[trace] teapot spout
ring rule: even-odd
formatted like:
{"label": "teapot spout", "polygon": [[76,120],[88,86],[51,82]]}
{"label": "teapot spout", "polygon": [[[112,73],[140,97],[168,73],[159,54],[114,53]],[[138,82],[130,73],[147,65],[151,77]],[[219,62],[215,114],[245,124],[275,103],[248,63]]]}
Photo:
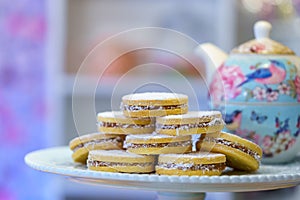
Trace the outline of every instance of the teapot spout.
{"label": "teapot spout", "polygon": [[216,69],[223,64],[223,62],[227,59],[228,55],[222,50],[216,46],[210,43],[204,43],[196,47],[195,52],[195,54],[203,59],[205,63],[206,67],[206,79],[210,82],[212,78],[212,76]]}

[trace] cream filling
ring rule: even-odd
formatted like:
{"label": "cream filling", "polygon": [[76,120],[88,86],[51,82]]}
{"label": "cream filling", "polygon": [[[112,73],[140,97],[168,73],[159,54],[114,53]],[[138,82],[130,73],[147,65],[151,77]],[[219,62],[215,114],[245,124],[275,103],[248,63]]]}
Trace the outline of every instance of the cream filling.
{"label": "cream filling", "polygon": [[87,166],[100,167],[121,167],[132,166],[136,166],[145,167],[152,166],[155,164],[151,162],[141,163],[125,163],[113,162],[109,162],[93,160],[89,158],[87,161]]}
{"label": "cream filling", "polygon": [[175,109],[181,109],[189,107],[186,105],[188,104],[175,105],[159,106],[148,105],[144,106],[136,105],[125,105],[127,104],[121,106],[122,111],[123,110],[129,111],[133,111],[150,110],[158,110]]}
{"label": "cream filling", "polygon": [[206,164],[201,164],[187,163],[158,163],[158,167],[159,167],[167,169],[174,169],[186,171],[188,170],[197,171],[195,170],[208,171],[222,171],[225,169],[226,165],[225,163]]}
{"label": "cream filling", "polygon": [[192,141],[184,141],[180,142],[164,143],[160,143],[144,144],[143,144],[126,143],[126,141],[124,144],[124,148],[134,148],[132,149],[139,148],[155,148],[172,147],[176,147],[178,146],[187,147],[192,145]]}
{"label": "cream filling", "polygon": [[215,126],[222,125],[224,125],[224,121],[220,118],[216,118],[209,122],[204,123],[190,124],[178,124],[168,125],[160,124],[156,124],[156,128],[159,129],[169,129],[184,130],[188,130],[194,128],[203,128]]}
{"label": "cream filling", "polygon": [[115,128],[125,128],[123,129],[130,128],[136,129],[149,128],[154,128],[154,124],[139,125],[137,124],[123,124],[119,123],[103,122],[98,122],[98,126],[100,127]]}

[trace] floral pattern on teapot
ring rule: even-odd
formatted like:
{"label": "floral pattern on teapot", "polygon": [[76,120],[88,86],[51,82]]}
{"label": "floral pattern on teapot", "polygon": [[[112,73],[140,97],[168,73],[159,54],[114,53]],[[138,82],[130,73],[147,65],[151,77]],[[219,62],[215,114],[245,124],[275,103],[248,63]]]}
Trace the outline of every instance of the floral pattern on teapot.
{"label": "floral pattern on teapot", "polygon": [[[256,111],[258,108],[256,109],[234,109],[230,112],[228,112],[224,115],[225,117],[226,129],[231,132],[242,137],[252,141],[258,144],[262,147],[263,153],[263,157],[270,158],[275,156],[294,147],[296,143],[297,139],[300,134],[300,116],[299,114],[296,121],[287,116],[282,117],[283,114],[279,114],[274,118],[267,115],[262,112]],[[250,130],[246,128],[250,126],[245,126],[245,121],[247,124],[251,124],[252,129]],[[272,129],[271,133],[263,129],[268,129],[268,130]],[[257,130],[252,127],[260,127]],[[265,112],[268,113],[269,111]]]}
{"label": "floral pattern on teapot", "polygon": [[260,57],[254,57],[251,59],[240,56],[232,56],[221,66],[220,66],[214,76],[210,86],[210,94],[213,102],[231,101],[248,102],[281,102],[279,101],[288,102],[300,102],[300,77],[297,71],[296,65],[289,60],[284,58],[280,59],[268,59]]}

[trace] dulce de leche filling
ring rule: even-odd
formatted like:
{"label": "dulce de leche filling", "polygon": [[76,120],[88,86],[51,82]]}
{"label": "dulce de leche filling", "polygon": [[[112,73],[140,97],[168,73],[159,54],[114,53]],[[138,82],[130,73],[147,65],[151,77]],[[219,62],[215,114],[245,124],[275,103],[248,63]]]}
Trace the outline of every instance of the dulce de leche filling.
{"label": "dulce de leche filling", "polygon": [[201,138],[200,141],[213,142],[217,144],[220,144],[225,145],[229,147],[237,149],[253,157],[258,162],[260,162],[261,156],[257,153],[246,147],[245,146],[235,142],[232,142],[222,138],[218,138],[204,137],[206,138]]}
{"label": "dulce de leche filling", "polygon": [[155,164],[151,162],[141,163],[127,163],[111,162],[107,162],[103,161],[93,160],[89,158],[87,161],[87,164],[90,168],[90,166],[97,167],[112,167],[116,166],[117,167],[132,166],[136,166],[145,167],[154,165]]}
{"label": "dulce de leche filling", "polygon": [[122,111],[123,110],[129,111],[133,111],[150,110],[158,110],[175,109],[179,109],[186,108],[187,106],[187,104],[175,105],[158,106],[148,105],[144,106],[140,105],[127,105],[125,104],[121,106]]}
{"label": "dulce de leche filling", "polygon": [[137,124],[126,124],[116,123],[108,122],[104,122],[100,121],[102,122],[98,122],[98,126],[102,127],[113,128],[132,128],[136,129],[145,128],[150,128],[154,127],[154,124],[139,125]]}
{"label": "dulce de leche filling", "polygon": [[156,124],[156,128],[159,129],[171,129],[188,130],[194,128],[204,128],[213,126],[224,125],[224,123],[222,119],[220,118],[216,118],[209,122],[204,123],[188,124],[174,124],[170,125],[160,124]]}
{"label": "dulce de leche filling", "polygon": [[155,148],[172,147],[183,146],[183,147],[187,146],[191,146],[192,145],[192,141],[182,141],[180,142],[163,143],[159,143],[143,144],[126,143],[124,144],[124,148]]}
{"label": "dulce de leche filling", "polygon": [[225,169],[226,165],[225,163],[206,164],[202,164],[186,163],[160,163],[159,161],[158,166],[159,167],[169,169],[173,169],[184,170],[184,171],[188,170],[197,171],[195,170],[208,171],[222,171]]}

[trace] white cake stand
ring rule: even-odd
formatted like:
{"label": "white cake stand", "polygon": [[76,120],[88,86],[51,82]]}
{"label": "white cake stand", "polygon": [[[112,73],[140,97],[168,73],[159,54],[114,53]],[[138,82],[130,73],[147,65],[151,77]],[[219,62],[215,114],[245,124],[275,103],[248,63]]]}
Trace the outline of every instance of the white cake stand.
{"label": "white cake stand", "polygon": [[157,199],[162,200],[184,200],[182,199],[194,200],[205,199],[205,192],[240,192],[255,191],[270,190],[295,186],[300,183],[300,157],[297,157],[294,162],[282,165],[262,165],[258,171],[254,173],[249,173],[233,171],[229,169],[224,172],[222,176],[165,176],[153,174],[137,174],[115,173],[91,171],[87,169],[84,165],[74,163],[71,158],[71,152],[67,146],[59,147],[45,149],[32,152],[26,155],[25,160],[26,164],[34,169],[46,172],[65,176],[76,182],[102,185],[133,189],[140,189],[157,191]]}

